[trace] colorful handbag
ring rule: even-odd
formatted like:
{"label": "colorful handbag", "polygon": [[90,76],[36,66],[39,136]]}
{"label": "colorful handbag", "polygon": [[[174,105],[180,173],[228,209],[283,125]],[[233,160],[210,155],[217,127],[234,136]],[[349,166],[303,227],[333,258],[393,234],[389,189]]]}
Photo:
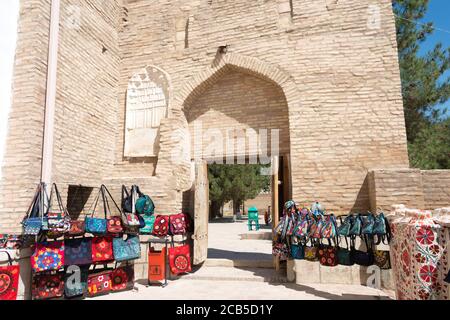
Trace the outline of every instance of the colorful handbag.
{"label": "colorful handbag", "polygon": [[157,216],[153,215],[149,216],[145,215],[141,217],[143,217],[145,224],[145,226],[144,227],[140,229],[140,233],[143,234],[152,234],[156,217]]}
{"label": "colorful handbag", "polygon": [[191,272],[191,264],[190,249],[189,245],[183,245],[181,246],[169,248],[169,263],[171,271],[174,275]]}
{"label": "colorful handbag", "polygon": [[[61,196],[55,183],[53,183],[50,194],[49,203],[49,207],[47,215],[47,219],[48,231],[54,234],[63,234],[69,231],[70,227],[70,217],[66,210],[62,201]],[[52,201],[55,193],[58,205],[58,209],[56,211],[52,209]]]}
{"label": "colorful handbag", "polygon": [[335,215],[332,214],[324,216],[322,224],[321,233],[321,237],[324,238],[328,239],[335,238],[337,233],[336,229],[336,220]]}
{"label": "colorful handbag", "polygon": [[107,236],[105,237],[94,237],[92,240],[92,261],[93,263],[97,263],[106,262],[114,260],[113,247],[113,241],[112,237]]}
{"label": "colorful handbag", "polygon": [[83,266],[81,267],[76,267],[76,270],[72,273],[67,270],[64,277],[64,296],[67,298],[71,298],[83,296],[87,293],[87,287],[89,270],[89,266]]}
{"label": "colorful handbag", "polygon": [[1,249],[5,248],[8,237],[8,234],[0,234],[0,249]]}
{"label": "colorful handbag", "polygon": [[370,213],[366,216],[361,216],[362,222],[361,234],[366,235],[372,235],[373,233],[375,218],[373,214]]}
{"label": "colorful handbag", "polygon": [[320,264],[324,266],[334,267],[334,266],[338,265],[338,261],[336,252],[336,248],[330,245],[324,245],[319,247],[318,252],[318,256]]}
{"label": "colorful handbag", "polygon": [[322,237],[323,218],[324,217],[320,214],[317,215],[319,216],[313,216],[311,220],[309,234],[311,238],[317,239],[321,239]]}
{"label": "colorful handbag", "polygon": [[350,235],[353,239],[354,238],[361,235],[361,231],[362,225],[360,215],[354,216],[353,214],[350,219],[351,221],[351,227],[349,233],[349,237]]}
{"label": "colorful handbag", "polygon": [[338,246],[337,249],[336,255],[337,255],[338,264],[347,266],[351,266],[355,264],[354,263],[352,259],[351,252],[349,249],[347,238],[345,238],[346,244],[347,244],[347,248],[343,248]]}
{"label": "colorful handbag", "polygon": [[92,274],[88,276],[88,296],[91,297],[107,294],[111,292],[112,288],[111,271],[103,271],[98,273]]}
{"label": "colorful handbag", "polygon": [[350,235],[351,221],[352,217],[351,216],[347,216],[344,220],[345,221],[342,221],[342,217],[339,217],[341,223],[338,229],[338,235],[346,237]]}
{"label": "colorful handbag", "polygon": [[358,250],[355,249],[355,247],[354,240],[352,240],[351,250],[351,254],[352,260],[355,264],[362,266],[370,266],[374,264],[374,255],[372,249],[369,245],[367,240],[364,236],[364,242],[365,240],[367,250],[366,252]]}
{"label": "colorful handbag", "polygon": [[33,276],[32,289],[32,300],[41,300],[45,299],[58,298],[63,296],[64,291],[64,287],[63,274],[61,273],[54,274],[36,274]]}
{"label": "colorful handbag", "polygon": [[31,263],[32,270],[35,272],[40,272],[47,271],[58,270],[64,267],[65,261],[65,257],[64,253],[65,249],[64,242],[62,241],[57,241],[49,242],[46,241],[41,243],[36,243],[34,252],[30,259]]}
{"label": "colorful handbag", "polygon": [[302,209],[300,213],[298,221],[294,229],[293,234],[295,236],[299,238],[304,238],[308,236],[309,218],[309,214],[306,210],[308,209]]}
{"label": "colorful handbag", "polygon": [[83,238],[79,239],[65,239],[65,266],[76,265],[89,265],[93,262],[92,259],[92,238]]}
{"label": "colorful handbag", "polygon": [[138,187],[136,185],[137,191],[137,193],[140,195],[136,202],[135,207],[137,213],[143,215],[143,214],[148,215],[152,215],[154,212],[155,208],[154,204],[152,200],[148,195],[144,195],[140,192]]}
{"label": "colorful handbag", "polygon": [[99,191],[94,202],[94,206],[90,215],[91,216],[86,216],[85,221],[86,232],[90,233],[94,235],[105,235],[107,232],[107,222],[106,217],[107,219],[106,206],[105,201],[103,201],[104,203],[104,218],[94,218],[94,216],[97,206],[100,195],[101,193],[104,200],[104,195],[103,186],[101,186]]}
{"label": "colorful handbag", "polygon": [[186,229],[185,214],[181,213],[179,214],[169,216],[170,226],[170,231],[172,235],[182,235],[186,233]]}
{"label": "colorful handbag", "polygon": [[390,253],[389,251],[379,250],[375,250],[374,253],[374,264],[378,266],[381,270],[382,269],[386,270],[391,269],[390,257]]}
{"label": "colorful handbag", "polygon": [[[133,184],[131,191],[131,195],[129,195],[127,191],[125,186],[122,186],[122,211],[121,209],[122,215],[122,219],[123,225],[127,228],[139,228],[141,225],[138,214],[136,214],[136,209],[135,204],[137,196],[137,191],[135,186]],[[125,192],[126,196],[124,199],[124,193]]]}
{"label": "colorful handbag", "polygon": [[273,243],[272,254],[277,257],[281,260],[283,261],[287,259],[289,255],[289,250],[286,244],[281,242]]}
{"label": "colorful handbag", "polygon": [[23,239],[22,235],[8,235],[6,241],[5,245],[4,243],[4,248],[10,250],[17,250],[22,248],[23,246]]}
{"label": "colorful handbag", "polygon": [[140,241],[138,236],[134,236],[128,235],[126,241],[121,237],[113,239],[113,245],[114,257],[117,262],[124,261],[136,259],[140,258],[141,254],[140,245]]}
{"label": "colorful handbag", "polygon": [[111,273],[112,291],[116,291],[129,290],[133,289],[134,285],[134,270],[132,266],[127,266],[125,267],[115,268]]}
{"label": "colorful handbag", "polygon": [[305,255],[305,248],[303,245],[291,244],[291,248],[290,246],[291,252],[291,256],[293,259],[300,260],[304,259]]}
{"label": "colorful handbag", "polygon": [[124,230],[122,226],[122,221],[120,217],[118,216],[114,216],[107,219],[107,232],[112,235],[119,235],[121,232],[122,234]]}
{"label": "colorful handbag", "polygon": [[169,227],[169,217],[165,215],[157,215],[155,219],[154,226],[152,234],[155,236],[162,237],[167,235]]}
{"label": "colorful handbag", "polygon": [[391,232],[389,223],[382,212],[375,216],[375,220],[373,230],[374,237],[377,238],[376,244],[378,245],[382,242],[385,244],[389,244],[389,243],[391,239]]}
{"label": "colorful handbag", "polygon": [[70,226],[68,232],[69,236],[81,236],[85,234],[85,221],[73,220],[70,221]]}
{"label": "colorful handbag", "polygon": [[45,188],[45,183],[40,183],[37,188],[33,197],[33,199],[26,213],[26,215],[22,222],[23,230],[23,235],[32,235],[34,236],[39,235],[42,229],[45,212],[43,210],[44,196],[46,195]]}
{"label": "colorful handbag", "polygon": [[0,301],[5,300],[16,300],[17,298],[19,282],[20,269],[20,265],[13,265],[12,259],[10,255],[7,251],[1,253],[6,253],[8,257],[8,266],[0,266]]}
{"label": "colorful handbag", "polygon": [[312,238],[311,240],[311,246],[305,246],[305,260],[307,260],[313,262],[318,261],[318,247],[312,242]]}

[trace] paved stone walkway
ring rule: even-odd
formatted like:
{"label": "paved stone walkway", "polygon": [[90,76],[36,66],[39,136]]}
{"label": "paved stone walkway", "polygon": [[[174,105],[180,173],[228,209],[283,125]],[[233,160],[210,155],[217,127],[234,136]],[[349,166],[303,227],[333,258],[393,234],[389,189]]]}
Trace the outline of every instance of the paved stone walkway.
{"label": "paved stone walkway", "polygon": [[293,284],[272,284],[265,282],[233,281],[186,280],[181,280],[171,281],[168,286],[164,288],[158,287],[147,287],[137,284],[138,291],[133,291],[121,292],[93,298],[96,300],[200,300],[212,300],[216,299],[233,300],[323,300],[331,299],[336,300],[353,300],[357,299],[372,300],[390,299],[387,295],[381,291],[363,286],[333,285],[322,285],[300,286]]}

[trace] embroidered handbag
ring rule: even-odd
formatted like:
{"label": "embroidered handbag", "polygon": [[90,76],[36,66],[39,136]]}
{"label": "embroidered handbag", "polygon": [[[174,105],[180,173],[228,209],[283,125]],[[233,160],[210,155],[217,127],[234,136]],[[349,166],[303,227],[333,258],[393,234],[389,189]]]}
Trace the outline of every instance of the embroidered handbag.
{"label": "embroidered handbag", "polygon": [[143,215],[143,214],[147,215],[151,215],[154,213],[155,207],[153,202],[151,198],[147,195],[142,194],[140,191],[138,186],[134,186],[139,197],[136,202],[135,207],[136,212],[139,214]]}
{"label": "embroidered handbag", "polygon": [[140,258],[141,254],[140,245],[140,241],[138,236],[132,236],[128,235],[126,241],[121,237],[113,239],[113,245],[114,257],[117,262],[124,261],[136,259]]}
{"label": "embroidered handbag", "polygon": [[92,238],[83,238],[79,239],[65,239],[65,266],[76,265],[89,265],[93,262],[92,259]]}
{"label": "embroidered handbag", "polygon": [[7,251],[1,253],[6,253],[8,257],[8,266],[0,266],[0,301],[5,300],[16,300],[17,298],[19,282],[20,269],[20,265],[14,265],[10,255]]}
{"label": "embroidered handbag", "polygon": [[39,234],[43,228],[43,224],[45,212],[44,212],[43,208],[45,192],[45,183],[40,183],[37,188],[33,197],[33,199],[26,213],[26,215],[22,222],[23,228],[23,235],[33,235],[35,236]]}
{"label": "embroidered handbag", "polygon": [[291,252],[291,256],[293,259],[300,260],[304,259],[305,255],[305,249],[303,245],[299,244],[291,244],[291,248],[290,246]]}
{"label": "embroidered handbag", "polygon": [[134,270],[132,266],[127,266],[125,267],[116,268],[111,272],[112,290],[112,291],[116,291],[129,290],[133,289],[134,285]]}
{"label": "embroidered handbag", "polygon": [[142,225],[138,215],[136,212],[135,204],[137,195],[137,190],[133,184],[131,191],[131,195],[129,195],[127,191],[125,186],[122,186],[122,191],[126,193],[126,197],[122,196],[122,204],[123,208],[122,213],[122,220],[124,227],[129,228],[138,228]]}
{"label": "embroidered handbag", "polygon": [[157,215],[155,219],[154,226],[152,234],[155,236],[162,237],[167,235],[169,226],[169,217],[165,215]]}
{"label": "embroidered handbag", "polygon": [[391,239],[391,232],[389,223],[382,212],[375,216],[375,220],[373,229],[373,233],[377,239],[376,243],[377,245],[381,243],[382,242],[385,244],[389,244],[389,243]]}
{"label": "embroidered handbag", "polygon": [[338,229],[338,235],[346,237],[350,235],[351,222],[352,216],[348,216],[343,220],[345,221],[342,221],[342,217],[339,217],[341,223]]}
{"label": "embroidered handbag", "polygon": [[183,245],[181,246],[169,248],[169,263],[171,271],[174,275],[191,272],[191,266],[190,249],[189,245]]}
{"label": "embroidered handbag", "polygon": [[322,238],[323,217],[321,214],[320,214],[317,216],[313,216],[311,220],[309,234],[311,238],[318,239]]}
{"label": "embroidered handbag", "polygon": [[324,266],[328,266],[332,267],[337,265],[338,263],[336,252],[336,248],[330,245],[324,245],[319,247],[318,252],[318,256],[320,264]]}
{"label": "embroidered handbag", "polygon": [[370,213],[366,216],[362,217],[361,216],[362,220],[361,234],[366,235],[372,235],[375,221],[375,218],[373,214]]}
{"label": "embroidered handbag", "polygon": [[4,248],[10,250],[17,250],[22,248],[23,246],[23,239],[22,235],[8,235],[7,238],[5,245],[4,243]]}
{"label": "embroidered handbag", "polygon": [[8,236],[7,234],[0,234],[0,249],[1,249],[5,248]]}
{"label": "embroidered handbag", "polygon": [[81,236],[85,234],[85,221],[73,220],[71,220],[70,223],[69,231],[68,232],[69,236]]}
{"label": "embroidered handbag", "polygon": [[349,234],[351,236],[354,238],[361,235],[361,231],[362,225],[360,215],[354,216],[353,214],[350,219],[351,219],[351,226]]}
{"label": "embroidered handbag", "polygon": [[67,298],[71,298],[83,296],[87,293],[87,286],[89,270],[89,266],[80,266],[82,267],[75,266],[71,266],[70,271],[73,267],[73,273],[69,272],[69,268],[66,272],[64,276],[64,296]]}
{"label": "embroidered handbag", "polygon": [[107,294],[111,292],[112,288],[111,271],[107,270],[109,271],[103,271],[98,273],[90,274],[88,277],[88,296],[91,297]]}
{"label": "embroidered handbag", "polygon": [[337,249],[336,255],[337,255],[338,264],[347,266],[351,266],[355,264],[354,263],[352,259],[351,251],[349,249],[349,245],[346,237],[345,239],[347,246],[348,247],[344,248],[338,246]]}
{"label": "embroidered handbag", "polygon": [[306,210],[308,209],[302,209],[299,216],[297,223],[293,232],[293,235],[299,238],[305,238],[308,236],[309,218],[309,214]]}
{"label": "embroidered handbag", "polygon": [[[49,207],[47,215],[48,231],[54,234],[59,234],[61,235],[69,231],[70,227],[70,217],[65,208],[62,201],[61,196],[55,183],[53,183],[50,194],[49,203]],[[56,195],[56,199],[58,204],[58,210],[53,209],[52,205],[53,195]]]}
{"label": "embroidered handbag", "polygon": [[107,232],[112,235],[118,235],[124,231],[122,225],[122,221],[120,217],[118,216],[113,216],[107,219]]}
{"label": "embroidered handbag", "polygon": [[337,233],[336,228],[336,220],[335,215],[332,214],[324,216],[322,224],[321,233],[321,237],[324,238],[328,239],[335,238]]}
{"label": "embroidered handbag", "polygon": [[288,258],[289,254],[289,250],[286,244],[278,242],[273,244],[272,253],[273,255],[277,257],[281,260],[285,260]]}
{"label": "embroidered handbag", "polygon": [[170,226],[170,231],[172,235],[182,235],[186,233],[186,230],[185,215],[182,213],[178,214],[169,216]]}
{"label": "embroidered handbag", "polygon": [[362,266],[370,266],[374,264],[374,255],[372,249],[368,244],[368,242],[366,238],[364,236],[364,240],[366,244],[367,251],[365,252],[360,250],[356,250],[355,247],[354,240],[352,240],[351,253],[352,259],[355,264]]}
{"label": "embroidered handbag", "polygon": [[94,237],[92,240],[92,261],[93,263],[97,263],[106,262],[114,260],[113,249],[113,241],[112,237],[107,236],[105,237]]}
{"label": "embroidered handbag", "polygon": [[140,233],[143,234],[152,234],[156,217],[157,216],[153,215],[149,216],[145,215],[141,217],[143,217],[145,224],[145,226],[144,227],[140,229]]}
{"label": "embroidered handbag", "polygon": [[314,243],[312,239],[311,240],[311,246],[305,246],[305,260],[311,261],[313,262],[318,261],[318,248]]}
{"label": "embroidered handbag", "polygon": [[96,197],[94,202],[94,206],[90,215],[91,216],[86,216],[85,221],[86,232],[90,233],[94,235],[105,235],[107,232],[107,221],[105,202],[104,205],[104,218],[94,218],[94,216],[97,206],[100,195],[101,193],[103,198],[104,198],[104,194],[102,186],[101,186],[99,191]]}
{"label": "embroidered handbag", "polygon": [[390,257],[390,253],[389,251],[379,250],[375,250],[374,253],[374,264],[378,266],[381,270],[382,269],[386,270],[391,269]]}
{"label": "embroidered handbag", "polygon": [[63,274],[61,273],[54,274],[36,274],[33,276],[32,289],[32,300],[41,300],[45,299],[58,298],[63,296],[64,291],[64,287]]}
{"label": "embroidered handbag", "polygon": [[58,270],[64,267],[65,262],[65,258],[64,251],[65,249],[63,241],[57,241],[49,242],[45,241],[41,243],[36,243],[34,252],[30,259],[31,263],[32,270],[35,272],[41,272],[45,271]]}

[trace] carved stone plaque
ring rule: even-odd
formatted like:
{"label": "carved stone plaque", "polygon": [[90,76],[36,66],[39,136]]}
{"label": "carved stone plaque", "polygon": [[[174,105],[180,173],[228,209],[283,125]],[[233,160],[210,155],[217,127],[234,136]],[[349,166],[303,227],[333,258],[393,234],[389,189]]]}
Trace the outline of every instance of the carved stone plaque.
{"label": "carved stone plaque", "polygon": [[167,117],[169,105],[169,94],[170,86],[168,78],[164,71],[154,66],[148,66],[133,75],[129,81],[127,90],[126,113],[125,143],[124,150],[124,157],[153,157],[158,155],[159,147],[159,128],[161,119]]}

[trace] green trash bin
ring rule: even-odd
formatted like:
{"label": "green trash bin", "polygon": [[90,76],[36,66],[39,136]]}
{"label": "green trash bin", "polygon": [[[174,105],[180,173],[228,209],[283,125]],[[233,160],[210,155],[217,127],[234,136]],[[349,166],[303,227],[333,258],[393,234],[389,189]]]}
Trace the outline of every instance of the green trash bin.
{"label": "green trash bin", "polygon": [[255,207],[250,207],[248,210],[248,227],[249,231],[252,231],[254,223],[256,230],[259,230],[260,226],[259,225],[259,216],[258,209]]}

